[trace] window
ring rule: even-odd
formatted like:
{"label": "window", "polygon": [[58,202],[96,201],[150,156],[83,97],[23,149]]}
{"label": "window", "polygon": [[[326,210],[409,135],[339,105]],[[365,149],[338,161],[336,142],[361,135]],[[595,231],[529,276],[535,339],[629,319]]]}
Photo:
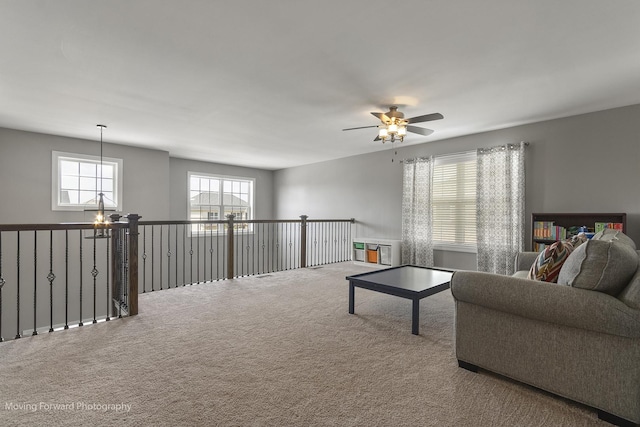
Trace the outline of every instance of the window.
{"label": "window", "polygon": [[476,252],[476,152],[459,154],[439,157],[435,158],[433,174],[432,203],[433,241],[436,248],[441,249]]}
{"label": "window", "polygon": [[52,210],[69,210],[78,211],[97,207],[99,193],[103,192],[105,207],[110,210],[122,210],[122,159],[103,158],[101,167],[101,160],[99,156],[65,153],[53,151],[52,156]]}
{"label": "window", "polygon": [[[226,220],[227,215],[234,214],[236,221],[253,219],[254,189],[254,180],[250,178],[216,176],[189,172],[189,197],[188,214],[190,220],[208,220],[213,221]],[[192,232],[205,232],[217,230],[217,224],[198,224],[192,226]],[[248,228],[246,224],[238,224],[237,228]]]}

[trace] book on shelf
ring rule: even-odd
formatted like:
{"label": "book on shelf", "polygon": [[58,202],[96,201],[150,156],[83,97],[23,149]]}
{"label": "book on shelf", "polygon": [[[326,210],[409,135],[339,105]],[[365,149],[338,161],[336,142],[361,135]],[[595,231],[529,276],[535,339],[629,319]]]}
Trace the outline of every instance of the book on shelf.
{"label": "book on shelf", "polygon": [[547,244],[538,242],[534,242],[533,249],[536,252],[540,252],[544,250],[547,246]]}
{"label": "book on shelf", "polygon": [[604,230],[606,228],[622,231],[623,231],[623,223],[603,222],[596,222],[594,231],[597,233]]}
{"label": "book on shelf", "polygon": [[554,221],[534,221],[534,239],[551,240],[562,240],[567,238],[567,231],[565,227],[555,225]]}

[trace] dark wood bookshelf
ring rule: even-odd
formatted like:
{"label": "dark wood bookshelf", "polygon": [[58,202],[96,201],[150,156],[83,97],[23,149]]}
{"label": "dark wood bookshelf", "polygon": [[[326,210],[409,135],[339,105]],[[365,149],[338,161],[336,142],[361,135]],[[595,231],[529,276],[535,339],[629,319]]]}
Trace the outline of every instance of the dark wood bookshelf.
{"label": "dark wood bookshelf", "polygon": [[530,249],[534,251],[537,243],[551,244],[558,239],[544,239],[535,237],[535,224],[540,221],[545,222],[553,222],[556,226],[560,226],[565,228],[586,226],[590,230],[594,230],[596,222],[617,223],[622,223],[622,229],[623,233],[627,234],[626,217],[626,213],[532,213],[531,220],[531,235],[532,241]]}

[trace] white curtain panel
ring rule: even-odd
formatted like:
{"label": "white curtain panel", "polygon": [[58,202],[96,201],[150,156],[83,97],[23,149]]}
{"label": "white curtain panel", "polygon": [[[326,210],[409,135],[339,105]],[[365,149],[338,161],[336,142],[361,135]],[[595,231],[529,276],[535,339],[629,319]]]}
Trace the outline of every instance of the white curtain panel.
{"label": "white curtain panel", "polygon": [[433,157],[404,160],[403,169],[402,230],[402,263],[429,267],[433,266],[432,216],[431,199],[433,168]]}
{"label": "white curtain panel", "polygon": [[524,249],[525,185],[524,159],[525,142],[515,145],[507,145],[477,150],[477,258],[478,270],[488,272],[502,274],[514,274],[514,261],[516,254]]}

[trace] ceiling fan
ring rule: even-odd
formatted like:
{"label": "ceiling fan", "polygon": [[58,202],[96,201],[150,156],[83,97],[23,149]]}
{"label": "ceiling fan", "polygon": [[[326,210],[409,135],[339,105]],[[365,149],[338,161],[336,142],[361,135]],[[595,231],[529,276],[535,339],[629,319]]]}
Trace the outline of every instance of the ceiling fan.
{"label": "ceiling fan", "polygon": [[376,127],[379,128],[379,134],[373,141],[381,140],[383,143],[389,140],[394,143],[397,140],[402,141],[407,132],[410,132],[422,135],[427,136],[434,132],[433,130],[410,125],[410,124],[435,120],[443,119],[443,115],[439,113],[434,113],[405,119],[403,113],[398,111],[398,106],[391,106],[388,112],[385,113],[371,112],[371,114],[379,119],[383,123],[380,125],[366,126],[343,129],[343,131]]}

